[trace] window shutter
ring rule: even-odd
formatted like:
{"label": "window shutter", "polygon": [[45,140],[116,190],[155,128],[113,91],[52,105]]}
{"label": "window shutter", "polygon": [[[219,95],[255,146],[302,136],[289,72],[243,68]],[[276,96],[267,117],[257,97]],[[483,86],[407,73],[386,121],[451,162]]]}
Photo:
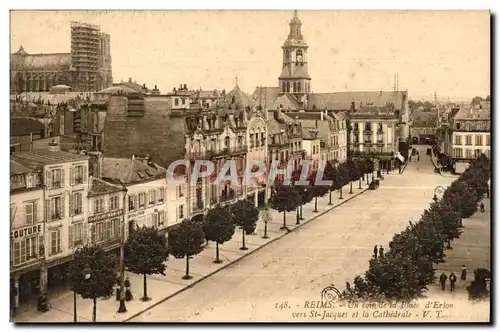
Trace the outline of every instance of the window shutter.
{"label": "window shutter", "polygon": [[147,191],[144,196],[145,196],[145,206],[148,206],[149,205],[149,201],[150,197],[149,199],[150,194],[149,191]]}
{"label": "window shutter", "polygon": [[95,244],[96,240],[96,228],[95,224],[92,224],[91,227],[91,244]]}
{"label": "window shutter", "polygon": [[20,263],[20,242],[14,242],[13,249],[13,264],[15,265],[19,265]]}
{"label": "window shutter", "polygon": [[75,198],[76,198],[74,194],[70,194],[69,197],[69,216],[73,216],[74,208],[74,204]]}
{"label": "window shutter", "polygon": [[88,223],[86,222],[84,222],[82,228],[82,237],[83,245],[85,245],[87,244],[88,230]]}
{"label": "window shutter", "polygon": [[153,215],[151,214],[150,213],[147,217],[147,225],[148,227],[152,226]]}
{"label": "window shutter", "polygon": [[69,227],[68,236],[69,234],[68,239],[69,237],[69,242],[68,244],[70,249],[74,248],[73,247],[73,235],[74,235],[73,233],[75,229],[75,226],[73,225]]}
{"label": "window shutter", "polygon": [[137,194],[133,196],[134,206],[135,210],[139,209],[138,208],[138,196]]}
{"label": "window shutter", "polygon": [[88,169],[87,165],[84,165],[83,168],[83,177],[82,175],[83,180],[83,184],[87,184]]}
{"label": "window shutter", "polygon": [[61,169],[61,187],[64,187],[65,186],[64,182],[65,184],[64,179],[65,181],[65,174],[64,169]]}
{"label": "window shutter", "polygon": [[60,208],[61,214],[61,219],[64,219],[65,217],[65,197],[64,193],[61,197],[60,204],[61,204]]}
{"label": "window shutter", "polygon": [[72,167],[70,169],[70,185],[74,185],[75,183],[75,169],[76,168]]}
{"label": "window shutter", "polygon": [[[45,236],[41,235],[39,236],[38,237],[38,249],[37,247],[38,253],[38,258],[43,258],[45,255],[45,248],[44,237]],[[43,251],[42,249],[43,247]]]}
{"label": "window shutter", "polygon": [[51,219],[51,203],[49,199],[46,199],[45,202],[45,222],[49,222]]}
{"label": "window shutter", "polygon": [[52,173],[49,169],[47,172],[46,170],[46,174],[45,183],[46,186],[49,190],[52,186]]}
{"label": "window shutter", "polygon": [[33,203],[33,222],[35,225],[38,221],[38,203],[37,201]]}
{"label": "window shutter", "polygon": [[159,216],[159,224],[162,226],[164,226],[165,222],[165,211],[160,211]]}

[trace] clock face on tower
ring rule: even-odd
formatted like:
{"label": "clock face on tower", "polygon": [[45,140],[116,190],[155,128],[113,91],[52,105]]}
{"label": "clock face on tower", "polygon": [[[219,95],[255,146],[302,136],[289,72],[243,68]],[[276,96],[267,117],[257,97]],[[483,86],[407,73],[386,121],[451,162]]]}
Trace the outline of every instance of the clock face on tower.
{"label": "clock face on tower", "polygon": [[298,62],[302,63],[303,61],[303,56],[300,54],[298,54],[297,57],[297,62]]}

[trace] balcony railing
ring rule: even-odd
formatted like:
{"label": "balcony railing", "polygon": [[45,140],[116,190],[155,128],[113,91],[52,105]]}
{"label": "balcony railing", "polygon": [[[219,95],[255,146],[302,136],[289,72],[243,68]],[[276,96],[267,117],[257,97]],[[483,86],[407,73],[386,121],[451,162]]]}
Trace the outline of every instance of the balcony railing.
{"label": "balcony railing", "polygon": [[282,142],[278,142],[276,143],[270,143],[268,146],[268,147],[273,148],[281,148],[288,147],[288,143]]}
{"label": "balcony railing", "polygon": [[381,151],[372,150],[370,151],[351,151],[351,155],[354,156],[393,156],[394,154],[394,152]]}
{"label": "balcony railing", "polygon": [[245,153],[249,150],[248,149],[247,145],[240,145],[238,146],[220,149],[217,151],[213,152],[214,157],[224,156],[229,155],[233,155]]}
{"label": "balcony railing", "polygon": [[238,146],[227,148],[222,148],[214,150],[198,151],[193,152],[189,153],[189,158],[194,159],[211,159],[215,157],[225,156],[245,153],[249,150],[247,145],[240,145]]}

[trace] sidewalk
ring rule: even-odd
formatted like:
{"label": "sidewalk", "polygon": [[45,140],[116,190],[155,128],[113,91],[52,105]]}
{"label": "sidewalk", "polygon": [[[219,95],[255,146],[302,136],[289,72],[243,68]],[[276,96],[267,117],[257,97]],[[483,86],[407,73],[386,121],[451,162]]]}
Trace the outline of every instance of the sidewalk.
{"label": "sidewalk", "polygon": [[[428,294],[433,295],[442,294],[438,278],[444,272],[448,277],[452,271],[457,277],[456,289],[454,293],[462,299],[467,300],[468,296],[466,288],[474,278],[474,270],[478,268],[486,268],[491,270],[491,250],[490,246],[491,236],[490,232],[491,214],[491,200],[486,197],[483,201],[485,208],[485,213],[477,211],[471,218],[463,219],[464,228],[461,237],[451,243],[452,248],[445,251],[446,255],[445,262],[435,266],[436,270],[435,274],[437,277],[435,284],[429,286]],[[467,271],[467,277],[465,281],[460,280],[461,268],[465,264]],[[449,286],[449,280],[446,284],[446,292],[450,293]]]}
{"label": "sidewalk", "polygon": [[[180,279],[185,273],[185,259],[176,259],[170,256],[167,265],[166,275],[153,275],[147,277],[148,296],[152,298],[149,302],[142,302],[140,299],[143,293],[143,277],[138,275],[127,273],[131,283],[131,288],[134,299],[126,303],[127,313],[117,314],[118,304],[114,295],[109,299],[97,299],[97,322],[123,322],[193,286],[197,283],[224,268],[287,234],[279,229],[283,222],[283,214],[270,209],[273,220],[268,225],[268,232],[269,239],[262,239],[264,231],[264,224],[259,222],[256,231],[256,235],[249,235],[245,237],[248,251],[240,251],[242,237],[240,228],[236,230],[232,240],[219,247],[221,264],[214,264],[215,254],[215,244],[211,242],[206,249],[190,261],[190,273],[194,278],[190,280]],[[57,298],[49,299],[50,311],[43,313],[38,312],[34,309],[18,314],[12,321],[17,322],[73,322],[73,293],[69,290]],[[303,207],[303,216],[306,220],[300,221],[302,225],[346,202],[367,190],[366,181],[362,181],[362,187],[360,191],[357,180],[353,185],[353,194],[349,194],[349,184],[343,188],[343,195],[344,199],[340,200],[337,192],[332,193],[332,206],[328,205],[329,195],[318,199],[318,213],[314,213],[314,200]],[[83,299],[77,296],[77,314],[79,322],[90,322],[92,315],[92,299]],[[289,212],[286,218],[288,228],[292,231],[300,226],[296,226],[296,212]],[[396,173],[383,176],[397,176]]]}

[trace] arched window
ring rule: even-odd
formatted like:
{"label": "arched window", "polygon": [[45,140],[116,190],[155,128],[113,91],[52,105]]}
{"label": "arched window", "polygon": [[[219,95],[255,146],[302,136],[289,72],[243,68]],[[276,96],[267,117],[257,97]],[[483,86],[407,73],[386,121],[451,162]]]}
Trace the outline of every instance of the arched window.
{"label": "arched window", "polygon": [[286,85],[286,92],[290,92],[290,82],[287,82]]}
{"label": "arched window", "polygon": [[286,92],[286,84],[284,81],[282,84],[282,92]]}
{"label": "arched window", "polygon": [[227,136],[225,138],[225,148],[229,148],[230,146],[230,138],[231,137]]}
{"label": "arched window", "polygon": [[289,62],[290,60],[290,54],[289,50],[286,50],[285,53],[285,62]]}
{"label": "arched window", "polygon": [[199,139],[195,141],[194,148],[195,152],[197,153],[201,152],[201,143]]}
{"label": "arched window", "polygon": [[297,92],[301,92],[301,85],[299,81],[297,84]]}
{"label": "arched window", "polygon": [[293,91],[291,92],[296,92],[297,91],[297,87],[296,82],[293,82]]}

